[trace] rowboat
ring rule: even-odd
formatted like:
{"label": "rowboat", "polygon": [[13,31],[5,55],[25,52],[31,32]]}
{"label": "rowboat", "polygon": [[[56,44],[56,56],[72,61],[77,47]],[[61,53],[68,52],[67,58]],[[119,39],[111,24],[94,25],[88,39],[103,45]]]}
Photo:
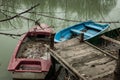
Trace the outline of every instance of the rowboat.
{"label": "rowboat", "polygon": [[109,55],[113,55],[113,56],[117,58],[115,59],[117,59],[119,48],[120,50],[120,28],[116,28],[118,29],[114,29],[110,31],[104,33],[95,37],[88,40],[88,41],[97,47],[98,47],[103,50],[109,53],[111,54]]}
{"label": "rowboat", "polygon": [[59,31],[55,34],[54,41],[55,42],[60,42],[65,41],[72,38],[77,36],[81,34],[82,32],[84,35],[84,40],[87,40],[93,37],[94,37],[99,34],[106,30],[109,26],[108,24],[100,24],[96,23],[91,20],[77,24],[73,26],[71,26]]}
{"label": "rowboat", "polygon": [[[51,52],[51,56],[55,58],[62,66],[64,66],[65,69],[70,72],[68,75],[69,79],[72,80],[114,80],[112,79],[111,78],[112,72],[113,73],[114,73],[116,62],[117,59],[108,55],[109,53],[102,50],[97,47],[86,41],[80,42],[81,41],[77,38],[72,38],[72,39],[62,42],[58,43],[54,45],[55,49],[53,49],[49,48],[46,44],[46,46]],[[106,76],[111,76],[106,79],[102,79],[105,78],[106,78]],[[76,77],[74,78],[76,79],[72,79],[72,76]]]}
{"label": "rowboat", "polygon": [[[114,68],[114,72],[113,70],[109,75],[106,76],[108,77],[103,77],[97,80],[119,80],[120,79],[119,74],[120,76],[120,28],[115,28],[117,29],[114,29],[110,31],[104,33],[96,36],[96,37],[89,39],[88,41],[95,46],[100,50],[104,51],[108,55],[113,58],[115,59],[117,64],[115,70]],[[112,66],[114,66],[113,64]]]}
{"label": "rowboat", "polygon": [[[120,76],[120,33],[120,28],[114,30],[112,30],[96,36],[86,41],[81,42],[79,39],[80,38],[73,38],[69,40],[55,44],[54,47],[56,48],[52,49],[48,47],[50,46],[46,45],[46,46],[51,52],[51,56],[55,58],[69,73],[67,73],[68,78],[71,80],[115,80],[113,79],[118,80],[120,79],[119,74]],[[118,56],[118,52],[119,54],[119,59]],[[115,79],[116,78],[118,79]]]}
{"label": "rowboat", "polygon": [[8,72],[9,70],[12,74],[13,79],[37,79],[44,80],[50,68],[51,64],[51,60],[50,55],[48,50],[47,52],[47,48],[45,48],[44,44],[48,44],[50,43],[49,40],[50,42],[50,37],[52,30],[48,25],[44,24],[40,24],[40,26],[37,26],[37,25],[31,29],[26,33],[22,36],[17,45],[13,53],[10,61],[8,67]]}

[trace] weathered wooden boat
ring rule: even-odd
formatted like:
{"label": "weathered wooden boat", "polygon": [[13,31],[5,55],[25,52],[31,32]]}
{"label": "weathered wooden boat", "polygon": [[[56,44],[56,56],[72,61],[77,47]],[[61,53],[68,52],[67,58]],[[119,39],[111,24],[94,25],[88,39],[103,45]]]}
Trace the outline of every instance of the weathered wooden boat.
{"label": "weathered wooden boat", "polygon": [[79,24],[72,26],[66,28],[56,33],[54,39],[55,42],[60,42],[65,41],[79,35],[79,34],[84,33],[84,40],[87,40],[91,38],[96,36],[97,35],[101,33],[109,27],[109,25],[107,24],[100,24],[96,23],[91,20],[88,21],[84,22],[83,22]]}
{"label": "weathered wooden boat", "polygon": [[115,58],[108,53],[102,50],[97,47],[86,41],[80,42],[81,41],[77,38],[75,38],[59,43],[55,44],[55,49],[53,49],[49,48],[46,44],[46,46],[51,52],[50,54],[63,66],[69,71],[71,71],[69,72],[77,78],[74,80],[114,80],[110,77],[106,79],[103,79],[103,77],[105,77],[109,75],[112,76],[110,75],[114,72],[116,63],[116,58]]}
{"label": "weathered wooden boat", "polygon": [[118,29],[114,29],[110,31],[104,33],[95,37],[88,40],[88,41],[97,47],[98,47],[103,50],[107,52],[108,52],[115,57],[117,58],[115,59],[117,59],[119,48],[120,50],[120,28],[116,28]]}
{"label": "weathered wooden boat", "polygon": [[36,26],[28,31],[29,32],[25,33],[19,41],[12,55],[11,59],[9,63],[8,70],[9,71],[12,73],[12,77],[15,79],[35,79],[33,80],[38,79],[43,80],[47,74],[50,68],[51,64],[51,60],[49,52],[45,47],[44,44],[49,44],[50,42],[50,37],[52,30],[50,27],[45,24],[40,24],[40,26]]}
{"label": "weathered wooden boat", "polygon": [[109,56],[113,57],[116,61],[117,65],[116,66],[115,71],[114,71],[110,74],[104,77],[97,79],[100,80],[119,80],[120,79],[119,74],[120,76],[120,28],[115,28],[117,29],[114,29],[110,31],[104,33],[88,40],[88,41],[101,50],[103,50],[106,54],[107,52]]}

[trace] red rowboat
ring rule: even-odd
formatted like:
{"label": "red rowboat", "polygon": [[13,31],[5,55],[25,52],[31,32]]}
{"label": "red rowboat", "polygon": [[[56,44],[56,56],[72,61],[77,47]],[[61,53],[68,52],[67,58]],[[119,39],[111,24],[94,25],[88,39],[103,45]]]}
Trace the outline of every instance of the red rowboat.
{"label": "red rowboat", "polygon": [[13,78],[18,79],[39,79],[43,80],[47,74],[49,70],[51,65],[51,61],[49,52],[45,46],[43,45],[45,44],[49,44],[50,42],[50,37],[52,30],[50,27],[45,24],[41,24],[40,26],[36,26],[28,31],[27,33],[23,35],[21,39],[19,41],[13,53],[10,61],[8,67],[8,71],[12,72],[12,74]]}

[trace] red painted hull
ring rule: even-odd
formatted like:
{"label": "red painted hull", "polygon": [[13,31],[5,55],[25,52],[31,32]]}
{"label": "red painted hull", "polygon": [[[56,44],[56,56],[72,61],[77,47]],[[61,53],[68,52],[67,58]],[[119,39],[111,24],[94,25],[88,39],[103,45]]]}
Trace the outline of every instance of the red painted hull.
{"label": "red painted hull", "polygon": [[[27,46],[23,44],[27,44],[28,45],[27,39],[28,41],[29,39],[27,38],[34,39],[32,40],[31,41],[33,45],[31,46],[36,45],[37,45],[41,42],[41,38],[42,38],[42,42],[45,42],[42,44],[46,43],[45,44],[49,41],[44,41],[44,38],[46,38],[45,40],[50,37],[52,31],[53,30],[46,25],[45,24],[41,24],[40,28],[39,26],[36,26],[28,31],[27,33],[23,35],[21,39],[19,41],[12,55],[10,62],[9,61],[8,71],[12,72],[13,78],[26,79],[44,79],[48,72],[50,68],[51,64],[51,59],[49,58],[45,59],[41,57],[37,58],[29,58],[28,56],[26,57],[22,57],[19,55],[25,55],[26,53],[24,49],[26,49],[27,52],[27,49],[23,46]],[[33,51],[35,52],[29,55],[30,56],[32,56],[37,53],[38,52],[36,52],[33,50],[30,51],[33,52]],[[39,39],[36,41],[34,40]],[[31,49],[35,48],[33,47],[34,48],[29,48]],[[39,51],[38,53],[40,54]],[[37,57],[39,56],[34,56]]]}

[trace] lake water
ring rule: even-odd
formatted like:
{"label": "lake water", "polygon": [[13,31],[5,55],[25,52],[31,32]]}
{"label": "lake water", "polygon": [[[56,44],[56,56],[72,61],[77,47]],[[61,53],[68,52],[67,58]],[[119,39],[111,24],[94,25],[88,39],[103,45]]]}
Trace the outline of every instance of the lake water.
{"label": "lake water", "polygon": [[[120,0],[0,0],[0,33],[4,33],[21,34],[29,30],[29,28],[30,28],[35,25],[35,21],[37,20],[41,23],[45,23],[54,28],[55,32],[61,29],[78,23],[82,21],[91,20],[98,22],[107,22],[105,23],[111,22],[115,22],[120,21],[119,12],[120,14]],[[19,39],[19,37],[10,36],[1,34],[0,37],[0,80],[12,80],[12,78],[11,74],[7,71],[7,67],[12,53]],[[40,3],[40,5],[33,9],[21,15],[23,17],[19,17],[9,18],[16,15],[16,13],[20,13],[28,9],[37,4],[38,3]],[[120,24],[118,23],[111,23],[110,26],[109,30],[119,27]],[[9,20],[2,21],[5,19],[11,19]],[[27,18],[27,19],[25,18],[26,16]],[[30,20],[31,19],[33,20]]]}

